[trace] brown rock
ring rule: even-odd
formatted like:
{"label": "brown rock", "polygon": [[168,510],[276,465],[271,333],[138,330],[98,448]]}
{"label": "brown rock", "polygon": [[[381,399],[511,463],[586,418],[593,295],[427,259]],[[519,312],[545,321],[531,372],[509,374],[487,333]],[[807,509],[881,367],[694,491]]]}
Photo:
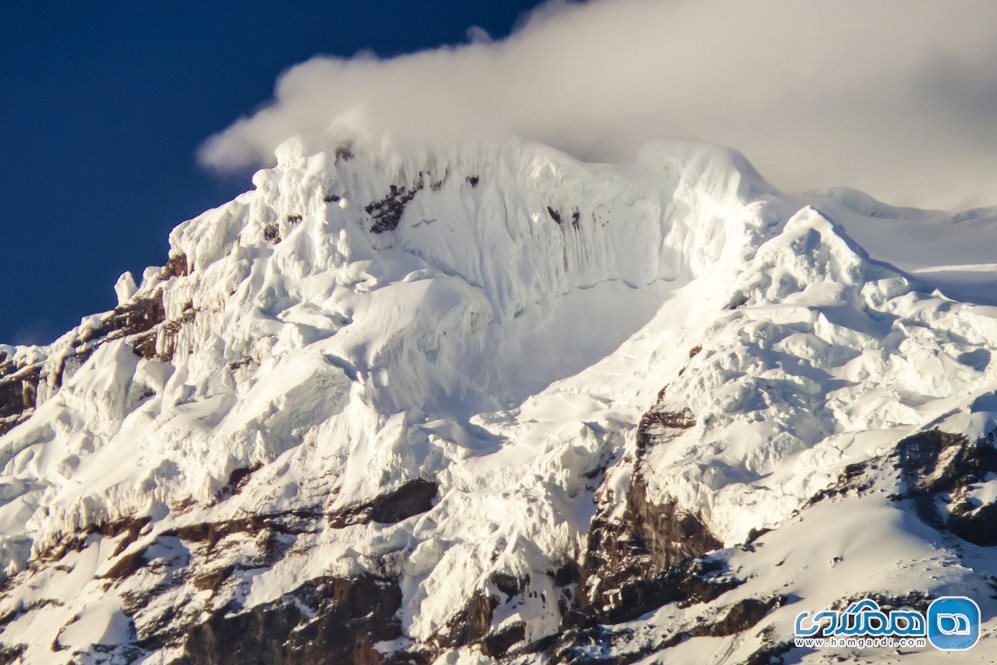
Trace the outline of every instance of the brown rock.
{"label": "brown rock", "polygon": [[379,495],[372,499],[339,509],[328,516],[328,524],[334,528],[344,528],[348,526],[373,522],[384,524],[392,524],[425,512],[431,509],[438,494],[438,485],[434,482],[418,479],[404,483],[396,489]]}
{"label": "brown rock", "polygon": [[396,614],[401,602],[401,591],[395,579],[366,575],[353,578],[326,577],[312,580],[277,600],[235,614],[218,611],[206,621],[191,628],[184,639],[184,654],[190,665],[211,665],[237,662],[244,665],[307,665],[349,663],[360,665],[378,665],[394,662],[426,663],[420,654],[384,656],[373,647],[375,643],[401,637],[401,628]]}

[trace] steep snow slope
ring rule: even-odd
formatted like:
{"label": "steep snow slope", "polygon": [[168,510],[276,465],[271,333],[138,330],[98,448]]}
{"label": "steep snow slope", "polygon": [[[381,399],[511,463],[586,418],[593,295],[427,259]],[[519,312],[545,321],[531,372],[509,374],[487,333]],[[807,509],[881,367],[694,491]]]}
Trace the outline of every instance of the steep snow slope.
{"label": "steep snow slope", "polygon": [[[846,189],[791,196],[776,192],[737,152],[683,140],[648,145],[630,165],[591,165],[534,143],[476,144],[413,155],[358,137],[319,149],[291,140],[278,151],[279,165],[254,176],[255,190],[174,229],[168,264],[118,281],[119,308],[87,319],[49,347],[0,347],[0,550],[6,578],[0,612],[6,654],[33,662],[227,662],[547,662],[600,657],[705,662],[820,659],[787,646],[794,613],[869,593],[910,603],[953,589],[977,597],[993,634],[993,486],[997,313],[963,261],[985,264],[997,224],[983,210],[956,217],[887,207]],[[975,249],[963,254],[955,227]],[[995,657],[985,642],[972,656]]]}

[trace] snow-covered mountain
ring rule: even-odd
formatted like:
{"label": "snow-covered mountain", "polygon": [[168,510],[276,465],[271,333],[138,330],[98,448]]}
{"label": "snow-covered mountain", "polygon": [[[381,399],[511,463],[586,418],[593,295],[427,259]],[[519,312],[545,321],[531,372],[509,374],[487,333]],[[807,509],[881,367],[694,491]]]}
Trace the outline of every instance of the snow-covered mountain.
{"label": "snow-covered mountain", "polygon": [[[174,229],[167,263],[117,281],[118,307],[90,317],[48,347],[0,347],[0,557],[4,572],[0,612],[1,662],[60,663],[726,663],[829,662],[844,653],[792,647],[794,616],[871,595],[885,606],[922,608],[938,594],[969,595],[983,607],[983,639],[961,662],[997,661],[997,457],[993,433],[997,425],[997,209],[951,214],[894,208],[845,188],[789,196],[775,189],[737,152],[688,140],[651,144],[627,165],[585,164],[545,146],[523,142],[471,143],[420,154],[361,137],[338,137],[322,149],[292,139],[279,149],[277,167],[256,173],[253,190]],[[941,652],[863,650],[859,660],[935,663]]]}

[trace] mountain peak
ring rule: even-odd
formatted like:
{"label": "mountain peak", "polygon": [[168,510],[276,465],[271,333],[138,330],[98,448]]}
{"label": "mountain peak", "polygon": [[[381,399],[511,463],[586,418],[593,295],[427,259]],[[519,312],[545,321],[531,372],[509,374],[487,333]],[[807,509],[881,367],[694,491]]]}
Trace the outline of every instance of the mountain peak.
{"label": "mountain peak", "polygon": [[[1,552],[12,618],[3,639],[37,659],[57,639],[67,652],[224,661],[226,649],[275,649],[295,659],[312,647],[258,628],[274,618],[296,627],[308,616],[333,632],[350,626],[334,652],[341,659],[501,658],[518,653],[526,662],[548,643],[567,655],[609,638],[619,657],[720,639],[739,660],[783,648],[770,635],[786,633],[797,597],[824,608],[853,592],[900,595],[914,572],[893,578],[897,561],[913,570],[926,592],[959,590],[982,580],[985,570],[941,568],[926,536],[913,562],[896,552],[877,560],[878,541],[853,541],[856,504],[889,542],[903,542],[901,521],[924,516],[903,501],[912,474],[922,472],[890,461],[914,445],[968,455],[959,469],[934,469],[947,478],[952,518],[913,528],[965,534],[982,517],[956,503],[990,483],[991,458],[971,451],[989,432],[944,418],[985,413],[994,384],[990,355],[997,346],[993,309],[954,299],[867,249],[868,207],[841,203],[842,195],[786,195],[772,188],[739,152],[695,141],[654,142],[628,164],[589,164],[533,142],[470,142],[430,151],[404,150],[340,132],[321,150],[295,139],[253,180],[256,189],[178,226],[165,264],[145,270],[140,284],[118,280],[119,306],[93,316],[48,347],[0,347]],[[868,566],[868,577],[832,573],[824,585],[778,570],[802,545],[794,533],[824,525],[818,556]],[[58,604],[38,597],[34,580],[66,590]],[[643,638],[619,625],[647,614]],[[929,217],[893,211],[896,223],[924,224]],[[925,433],[949,422],[946,437]]]}

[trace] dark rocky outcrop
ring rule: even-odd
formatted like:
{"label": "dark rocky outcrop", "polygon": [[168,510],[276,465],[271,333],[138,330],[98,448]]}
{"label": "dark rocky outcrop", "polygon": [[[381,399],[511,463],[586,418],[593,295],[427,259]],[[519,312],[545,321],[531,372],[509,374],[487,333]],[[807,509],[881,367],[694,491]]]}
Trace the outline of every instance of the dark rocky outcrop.
{"label": "dark rocky outcrop", "polygon": [[313,533],[316,529],[315,523],[323,514],[316,509],[304,508],[273,513],[255,514],[241,518],[219,522],[200,522],[186,525],[163,532],[163,536],[174,536],[186,542],[205,544],[209,550],[215,547],[221,540],[234,534],[252,534],[256,535],[269,532],[287,535],[300,535],[306,533]]}
{"label": "dark rocky outcrop", "polygon": [[174,277],[181,277],[189,275],[192,271],[187,258],[185,254],[181,252],[171,252],[166,263],[161,270],[161,277],[164,279],[170,279]]}
{"label": "dark rocky outcrop", "polygon": [[24,644],[19,644],[17,645],[5,645],[0,648],[0,665],[7,665],[22,662],[22,655],[28,646]]}
{"label": "dark rocky outcrop", "polygon": [[[27,418],[36,404],[39,386],[42,382],[51,390],[56,390],[62,386],[71,370],[82,366],[101,345],[123,338],[140,357],[147,359],[158,358],[167,362],[171,360],[177,332],[186,323],[194,319],[195,310],[189,304],[179,319],[167,321],[162,289],[158,288],[148,295],[131,298],[100,317],[96,324],[79,330],[69,341],[69,350],[52,360],[25,365],[16,363],[14,358],[0,358],[0,434],[5,433]],[[189,275],[191,271],[187,258],[183,253],[172,253],[159,273],[164,280]],[[158,354],[157,347],[161,333],[165,351]]]}
{"label": "dark rocky outcrop", "polygon": [[785,603],[786,598],[778,595],[765,598],[745,598],[724,609],[719,616],[704,620],[689,629],[677,632],[658,645],[640,651],[638,655],[642,657],[650,653],[656,653],[675,646],[689,639],[697,637],[725,637],[746,631],[753,627],[771,611]]}
{"label": "dark rocky outcrop", "polygon": [[[564,222],[565,216],[564,214],[550,206],[547,206],[546,209],[553,221],[560,225]],[[571,214],[570,219],[572,227],[576,229],[580,228],[581,214],[578,208],[574,208]]]}
{"label": "dark rocky outcrop", "polygon": [[391,185],[389,193],[381,199],[370,203],[364,208],[371,219],[371,231],[378,234],[395,229],[400,221],[405,207],[423,187],[422,181],[410,187]]}
{"label": "dark rocky outcrop", "polygon": [[526,634],[524,622],[516,622],[490,634],[483,639],[481,646],[482,653],[493,658],[499,658],[503,656],[515,645],[523,641]]}
{"label": "dark rocky outcrop", "polygon": [[494,572],[484,586],[473,593],[460,611],[451,616],[444,627],[432,641],[432,646],[435,651],[477,645],[485,655],[495,658],[504,657],[514,646],[526,640],[526,625],[521,622],[515,622],[492,632],[492,623],[494,612],[500,605],[521,597],[529,585],[529,576],[522,579],[502,572]]}
{"label": "dark rocky outcrop", "polygon": [[843,610],[853,603],[867,598],[876,601],[882,611],[890,611],[904,609],[913,609],[925,613],[934,597],[925,592],[914,590],[903,595],[889,596],[879,592],[872,591],[857,593],[839,599],[831,604],[831,609]]}
{"label": "dark rocky outcrop", "polygon": [[[804,505],[804,509],[822,501],[850,495],[861,495],[872,490],[877,476],[881,476],[884,468],[892,467],[898,473],[899,489],[890,498],[895,501],[909,501],[919,519],[937,529],[946,530],[967,541],[983,546],[997,545],[997,505],[976,503],[968,494],[973,485],[985,481],[989,474],[997,473],[997,454],[993,434],[974,441],[961,434],[932,429],[923,431],[902,439],[890,453],[846,466],[832,485],[818,492]],[[944,503],[948,508],[944,513],[938,509]]]}
{"label": "dark rocky outcrop", "polygon": [[846,465],[834,483],[827,487],[820,490],[803,505],[804,509],[812,506],[822,501],[851,494],[862,494],[872,486],[872,476],[868,472],[878,465],[875,459],[870,461],[862,462]]}
{"label": "dark rocky outcrop", "polygon": [[[297,536],[314,532],[322,513],[316,510],[303,509],[251,516],[220,522],[198,522],[161,532],[152,543],[122,555],[111,563],[101,577],[113,581],[123,580],[148,565],[147,552],[153,544],[175,539],[188,545],[198,545],[197,553],[210,562],[215,548],[227,538],[240,535],[253,538],[257,543],[258,555],[255,559],[220,567],[209,567],[208,571],[197,575],[193,582],[199,589],[216,591],[236,569],[270,566],[283,558]],[[128,534],[111,555],[115,558],[136,540],[138,532],[134,524],[130,524]],[[62,557],[70,548],[81,549],[87,540],[76,538],[48,557],[51,561]],[[149,519],[143,518],[139,530]]]}
{"label": "dark rocky outcrop", "polygon": [[149,524],[150,518],[146,516],[139,517],[127,517],[89,526],[83,530],[64,537],[54,544],[47,548],[38,552],[33,559],[37,562],[52,562],[60,560],[70,551],[82,551],[90,541],[92,537],[99,536],[110,538],[124,537],[117,545],[111,555],[115,556],[124,550],[137,539],[142,530]]}
{"label": "dark rocky outcrop", "polygon": [[[65,380],[65,374],[71,363],[77,367],[85,363],[98,348],[106,343],[120,339],[127,341],[136,354],[146,359],[156,358],[168,362],[172,359],[173,341],[182,325],[192,320],[196,311],[189,302],[180,318],[167,321],[162,288],[158,288],[148,295],[140,297],[134,297],[102,316],[97,325],[83,329],[70,342],[73,351],[63,356],[51,382],[52,387],[59,388]],[[192,271],[185,253],[171,253],[160,273],[161,278],[170,279],[189,275]],[[160,354],[156,348],[162,334],[165,351]]]}
{"label": "dark rocky outcrop", "polygon": [[263,239],[270,244],[275,245],[280,243],[282,239],[279,226],[276,222],[272,222],[265,225],[263,229]]}
{"label": "dark rocky outcrop", "polygon": [[698,625],[687,631],[686,636],[691,637],[705,636],[718,637],[728,636],[748,630],[754,626],[772,610],[786,603],[786,598],[779,596],[772,596],[767,598],[746,598],[739,601],[725,610],[720,618],[714,621]]}
{"label": "dark rocky outcrop", "polygon": [[[587,544],[580,565],[562,565],[552,575],[556,585],[576,589],[569,605],[561,608],[564,620],[561,632],[526,647],[525,651],[543,652],[549,662],[575,665],[599,663],[620,664],[635,662],[672,645],[668,643],[646,644],[634,650],[632,629],[615,626],[637,618],[667,603],[691,604],[708,602],[742,583],[727,570],[725,562],[705,555],[723,545],[696,514],[669,498],[657,501],[650,499],[642,462],[647,452],[697,424],[690,409],[675,410],[664,407],[664,389],[656,405],[642,417],[638,430],[630,482],[626,492],[622,517],[613,517],[615,500],[608,492],[603,496],[589,530]],[[691,629],[698,634],[728,635],[756,624],[780,599],[747,599],[731,607],[719,620]],[[691,631],[674,637],[674,643],[695,635]]]}
{"label": "dark rocky outcrop", "polygon": [[[95,326],[84,330],[80,334],[73,342],[75,353],[75,360],[80,364],[86,361],[99,346],[114,340],[125,338],[140,356],[148,359],[156,356],[156,333],[155,328],[165,321],[165,310],[162,291],[158,289],[148,296],[134,298],[114,309]],[[65,365],[64,361],[57,378],[57,383],[61,385]]]}
{"label": "dark rocky outcrop", "polygon": [[573,561],[568,561],[561,565],[553,572],[552,576],[555,585],[560,587],[575,584],[580,580],[580,569],[577,563]]}
{"label": "dark rocky outcrop", "polygon": [[921,432],[900,441],[895,448],[896,467],[900,470],[906,496],[915,496],[952,490],[978,478],[980,474],[997,461],[996,452],[990,446],[984,447],[972,444],[965,435],[945,432],[934,429]]}
{"label": "dark rocky outcrop", "polygon": [[587,590],[590,595],[585,600],[579,599],[580,610],[585,620],[612,624],[631,620],[671,602],[677,602],[683,605],[708,602],[742,583],[736,578],[719,562],[708,559],[696,558],[685,560],[660,572],[641,577],[637,566],[629,567],[628,562],[623,562],[619,568],[614,569],[611,581],[580,590]]}
{"label": "dark rocky outcrop", "polygon": [[194,320],[197,314],[192,304],[188,303],[179,317],[163,322],[154,338],[155,350],[159,351],[154,356],[165,362],[171,362],[176,352],[179,334],[183,327]]}
{"label": "dark rocky outcrop", "polygon": [[22,365],[16,364],[12,358],[0,362],[0,435],[4,434],[28,417],[36,405],[37,390],[42,368],[40,364]]}
{"label": "dark rocky outcrop", "polygon": [[247,665],[275,665],[284,663],[298,665],[351,663],[355,665],[377,665],[389,663],[428,663],[426,656],[418,653],[384,655],[374,648],[374,643],[401,638],[401,628],[396,613],[400,607],[402,595],[396,579],[365,575],[353,578],[327,577],[312,580],[272,602],[259,605],[241,613],[229,614],[221,611],[188,631],[183,644],[185,662],[191,665],[209,665],[238,662]]}
{"label": "dark rocky outcrop", "polygon": [[784,665],[786,662],[784,656],[796,646],[792,640],[779,640],[775,631],[769,626],[761,634],[763,645],[745,659],[742,665]]}
{"label": "dark rocky outcrop", "polygon": [[590,665],[595,663],[610,665],[625,665],[646,659],[694,637],[724,637],[747,631],[753,627],[772,611],[786,602],[786,597],[776,595],[763,598],[745,598],[709,617],[705,617],[692,627],[678,631],[662,640],[641,640],[632,628],[608,625],[591,625],[567,630],[552,643],[543,645],[549,656],[549,662],[566,665]]}
{"label": "dark rocky outcrop", "polygon": [[434,640],[434,646],[439,649],[454,648],[477,643],[486,637],[490,631],[493,613],[498,604],[498,600],[485,589],[479,589],[473,593],[465,605],[458,613],[451,617],[444,628]]}
{"label": "dark rocky outcrop", "polygon": [[[277,221],[273,221],[264,225],[263,230],[263,238],[269,245],[277,245],[282,241],[283,237],[281,228],[281,224]],[[300,214],[288,214],[285,218],[285,228],[288,232],[303,221],[303,216]],[[325,198],[327,202],[332,199]],[[340,200],[336,196],[335,200]]]}
{"label": "dark rocky outcrop", "polygon": [[[263,466],[258,463],[248,467],[240,467],[235,469],[230,473],[229,478],[225,485],[218,493],[219,500],[223,500],[239,494],[252,475]],[[228,366],[232,369],[232,363]]]}
{"label": "dark rocky outcrop", "polygon": [[334,153],[336,161],[348,161],[354,158],[353,145],[353,141],[345,141],[336,147]]}
{"label": "dark rocky outcrop", "polygon": [[348,506],[329,514],[327,523],[334,528],[344,528],[348,526],[373,522],[384,524],[392,524],[425,512],[431,509],[438,494],[438,485],[434,482],[418,479],[406,482],[394,490],[378,495],[372,499]]}
{"label": "dark rocky outcrop", "polygon": [[141,569],[146,563],[146,555],[147,549],[143,547],[133,552],[127,553],[116,560],[107,570],[102,577],[111,580],[120,580],[126,578]]}
{"label": "dark rocky outcrop", "polygon": [[[581,568],[577,597],[577,612],[590,619],[613,623],[629,620],[669,602],[707,600],[730,588],[735,582],[698,558],[722,545],[695,513],[678,505],[674,498],[658,503],[649,497],[642,469],[643,457],[651,447],[662,444],[681,431],[696,426],[695,418],[687,408],[676,412],[656,406],[643,416],[637,430],[636,459],[622,518],[611,518],[612,503],[601,506],[589,530],[586,552]],[[659,406],[665,395],[663,391],[659,398]]]}
{"label": "dark rocky outcrop", "polygon": [[953,507],[947,521],[948,530],[963,539],[981,546],[992,546],[997,545],[997,503],[992,503],[980,506],[975,506],[967,501],[962,501]]}
{"label": "dark rocky outcrop", "polygon": [[[984,481],[989,474],[997,473],[997,455],[992,436],[970,441],[965,435],[943,432],[936,429],[918,433],[899,442],[894,452],[895,466],[900,471],[902,491],[891,498],[912,500],[917,515],[925,522],[937,528],[946,529],[963,539],[981,546],[997,545],[997,504],[976,505],[967,495],[971,485]],[[938,509],[939,500],[949,504],[948,516],[942,515]]]}

